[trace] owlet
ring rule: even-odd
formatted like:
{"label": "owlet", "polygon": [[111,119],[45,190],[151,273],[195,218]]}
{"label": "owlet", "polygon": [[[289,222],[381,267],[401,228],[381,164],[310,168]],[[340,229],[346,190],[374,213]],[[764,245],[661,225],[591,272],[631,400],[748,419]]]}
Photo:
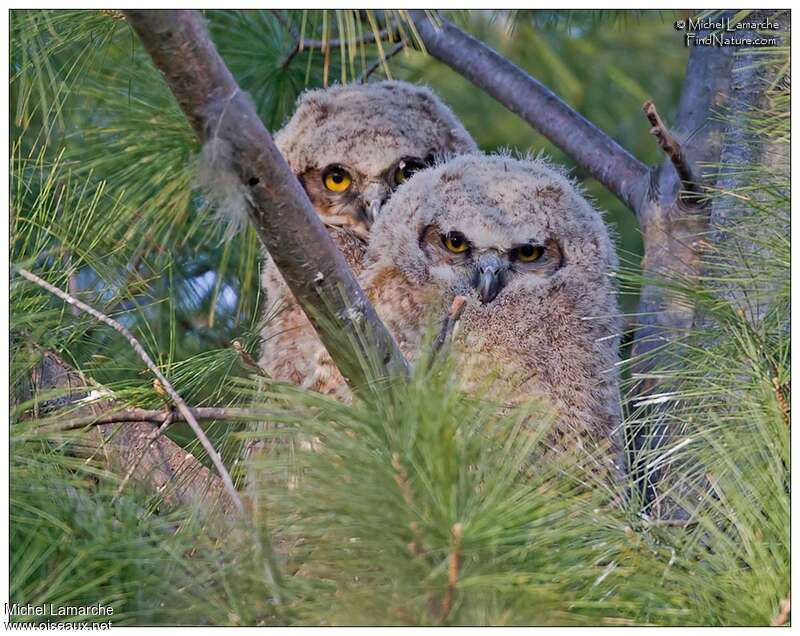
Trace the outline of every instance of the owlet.
{"label": "owlet", "polygon": [[[450,110],[428,89],[399,81],[385,81],[366,85],[356,84],[309,91],[300,96],[295,114],[275,136],[275,143],[303,185],[311,201],[356,276],[362,271],[368,232],[393,191],[418,171],[447,156],[475,151],[475,143]],[[261,278],[269,309],[267,323],[262,332],[263,343],[260,364],[273,378],[291,382],[317,391],[343,396],[346,392],[337,370],[329,361],[311,325],[291,295],[272,260],[268,255]]]}
{"label": "owlet", "polygon": [[454,338],[453,349],[466,388],[489,377],[512,404],[540,396],[555,411],[554,445],[580,448],[608,444],[612,451],[606,454],[618,475],[622,468],[617,428],[620,416],[616,369],[621,322],[613,277],[618,260],[603,219],[570,179],[544,161],[472,154],[456,158],[415,175],[392,196],[372,229],[362,283],[376,310],[410,360],[417,358],[426,329],[446,315],[456,295],[467,298]]}

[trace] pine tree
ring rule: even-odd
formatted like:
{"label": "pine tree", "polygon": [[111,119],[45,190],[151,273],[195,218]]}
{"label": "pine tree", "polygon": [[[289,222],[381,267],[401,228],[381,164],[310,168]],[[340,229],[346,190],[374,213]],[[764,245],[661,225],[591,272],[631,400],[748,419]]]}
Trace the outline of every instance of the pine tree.
{"label": "pine tree", "polygon": [[[688,87],[677,102],[686,56],[666,41],[674,15],[555,12],[442,13],[432,23],[424,12],[292,11],[205,11],[212,41],[269,131],[280,127],[301,90],[376,74],[429,82],[452,103],[483,147],[546,142],[510,116],[483,117],[493,95],[551,140],[550,150],[588,181],[598,170],[535,114],[521,112],[500,90],[509,77],[500,59],[495,74],[470,78],[483,92],[454,77],[475,54],[449,19],[540,77],[637,157],[663,162],[652,177],[673,200],[649,198],[610,182],[588,183],[618,229],[629,264],[620,276],[636,337],[628,363],[629,389],[625,427],[633,441],[631,482],[611,489],[576,470],[574,458],[545,456],[548,415],[536,405],[502,415],[489,394],[461,395],[446,355],[413,368],[407,378],[387,379],[373,351],[355,361],[371,387],[350,406],[269,380],[254,367],[259,332],[259,235],[252,226],[232,235],[195,183],[201,144],[148,53],[120,11],[23,11],[11,13],[11,545],[11,603],[112,606],[114,624],[360,624],[545,625],[584,624],[733,625],[786,624],[789,616],[789,128],[788,33],[781,46],[729,54],[728,107],[714,112],[712,127],[723,139],[713,157],[695,149],[708,130],[686,130]],[[33,273],[119,322],[133,334],[200,421],[249,507],[240,517],[216,477],[213,463],[158,381],[123,336],[21,276]],[[692,268],[661,267],[654,218],[694,235]],[[256,484],[245,485],[248,446],[256,437],[272,445]],[[649,109],[656,144],[635,107],[652,97],[675,134]],[[721,61],[722,51],[691,51],[688,70]],[[600,55],[610,61],[605,75],[592,77],[581,60]],[[644,229],[645,263],[640,268],[636,225],[630,206]],[[270,433],[253,434],[251,421],[279,423]],[[786,14],[765,11],[736,17],[787,20]],[[360,351],[370,332],[340,348]],[[662,58],[663,75],[647,82],[657,58]],[[631,173],[651,174],[631,154]],[[628,161],[610,144],[607,161]],[[669,155],[676,139],[690,157]],[[517,76],[523,90],[539,89]],[[540,421],[535,433],[522,423]]]}

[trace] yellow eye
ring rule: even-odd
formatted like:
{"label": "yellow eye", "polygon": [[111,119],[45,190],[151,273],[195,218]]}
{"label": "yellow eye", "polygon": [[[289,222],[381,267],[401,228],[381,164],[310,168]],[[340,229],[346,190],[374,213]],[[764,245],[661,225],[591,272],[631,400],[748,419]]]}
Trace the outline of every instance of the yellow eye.
{"label": "yellow eye", "polygon": [[328,190],[338,193],[346,191],[350,186],[352,182],[352,178],[343,168],[336,167],[329,170],[324,174],[323,183]]}
{"label": "yellow eye", "polygon": [[544,248],[541,246],[530,244],[525,244],[515,249],[515,257],[522,262],[534,262],[540,259],[544,253]]}
{"label": "yellow eye", "polygon": [[463,253],[469,250],[470,245],[465,236],[459,232],[451,232],[441,237],[441,238],[444,245],[450,252],[458,254]]}
{"label": "yellow eye", "polygon": [[398,185],[402,184],[417,172],[423,169],[425,166],[422,162],[414,159],[404,159],[399,164],[394,175],[394,180],[397,186]]}

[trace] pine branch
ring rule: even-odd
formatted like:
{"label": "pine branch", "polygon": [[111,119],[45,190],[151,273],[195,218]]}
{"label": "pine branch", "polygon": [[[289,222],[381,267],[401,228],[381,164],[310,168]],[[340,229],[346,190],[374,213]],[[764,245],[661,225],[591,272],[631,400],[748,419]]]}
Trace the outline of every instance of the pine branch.
{"label": "pine branch", "polygon": [[412,9],[409,13],[429,53],[452,68],[527,122],[589,172],[628,207],[636,213],[647,187],[649,175],[648,167],[639,161],[606,134],[568,105],[547,87],[486,45],[445,20],[441,20],[440,29],[432,23],[425,11]]}
{"label": "pine branch", "polygon": [[[193,415],[190,409],[130,331],[121,324],[24,269],[17,267],[17,272],[24,278],[53,294],[62,300],[86,313],[113,328],[125,338],[150,370],[154,374],[200,442],[210,458],[221,478],[235,508],[240,515],[244,515],[244,506],[229,474],[220,456]],[[148,450],[152,442],[148,440],[146,448]]]}
{"label": "pine branch", "polygon": [[[182,447],[167,437],[161,435],[152,445],[149,440],[156,429],[146,418],[138,419],[119,429],[103,421],[106,413],[120,410],[111,393],[98,385],[51,352],[44,351],[40,363],[31,372],[30,398],[39,399],[40,395],[58,392],[58,397],[35,403],[34,412],[55,410],[67,406],[78,406],[77,414],[72,421],[83,420],[82,428],[96,421],[101,434],[98,444],[93,444],[86,454],[96,455],[99,449],[103,451],[112,470],[126,472],[138,461],[137,479],[160,494],[164,503],[170,507],[193,506],[203,501],[204,512],[211,513],[217,505],[223,514],[232,511],[233,503],[229,498],[221,480]],[[94,399],[108,394],[109,399]]]}
{"label": "pine branch", "polygon": [[[126,423],[146,423],[162,426],[167,422],[187,422],[185,415],[178,411],[135,408],[123,408],[115,410],[108,410],[98,414],[81,415],[73,418],[66,418],[59,416],[57,425],[52,426],[45,424],[35,430],[34,433],[44,433],[63,432],[82,429],[87,427]],[[190,407],[189,410],[193,418],[198,421],[230,421],[239,422],[251,420],[262,420],[269,419],[269,414],[256,409],[229,407]]]}
{"label": "pine branch", "polygon": [[[309,318],[338,368],[354,389],[367,384],[360,360],[376,357],[385,376],[406,375],[409,368],[394,340],[376,314],[312,206],[303,188],[278,151],[250,101],[240,89],[210,40],[203,18],[195,11],[128,10],[125,15],[154,60],[201,141],[221,142],[230,146],[231,168],[238,177],[249,201],[249,213],[259,238],[274,260],[294,296]],[[342,333],[358,334],[359,338],[340,338]]]}

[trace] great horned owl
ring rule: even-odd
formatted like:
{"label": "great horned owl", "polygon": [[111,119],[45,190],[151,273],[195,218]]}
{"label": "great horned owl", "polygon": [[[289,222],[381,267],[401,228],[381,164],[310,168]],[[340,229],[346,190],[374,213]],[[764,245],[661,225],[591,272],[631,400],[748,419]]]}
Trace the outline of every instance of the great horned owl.
{"label": "great horned owl", "polygon": [[[275,143],[303,185],[311,201],[356,275],[361,272],[367,234],[381,207],[395,189],[415,172],[443,157],[476,150],[475,143],[450,110],[429,89],[398,81],[385,81],[363,85],[347,85],[305,92],[300,98],[294,115],[275,136]],[[342,395],[346,392],[337,370],[329,361],[311,325],[293,298],[271,258],[267,257],[262,276],[262,286],[274,315],[262,332],[263,343],[260,366],[274,378],[292,382],[317,391]]]}
{"label": "great horned owl", "polygon": [[380,316],[410,359],[416,358],[426,326],[446,315],[456,294],[468,298],[454,338],[454,350],[465,384],[492,376],[512,403],[541,395],[556,411],[555,439],[558,446],[592,446],[610,442],[617,475],[621,470],[618,439],[619,405],[616,368],[621,320],[611,275],[618,262],[604,221],[569,178],[543,161],[473,154],[456,158],[414,176],[394,194],[372,229],[362,284]]}

